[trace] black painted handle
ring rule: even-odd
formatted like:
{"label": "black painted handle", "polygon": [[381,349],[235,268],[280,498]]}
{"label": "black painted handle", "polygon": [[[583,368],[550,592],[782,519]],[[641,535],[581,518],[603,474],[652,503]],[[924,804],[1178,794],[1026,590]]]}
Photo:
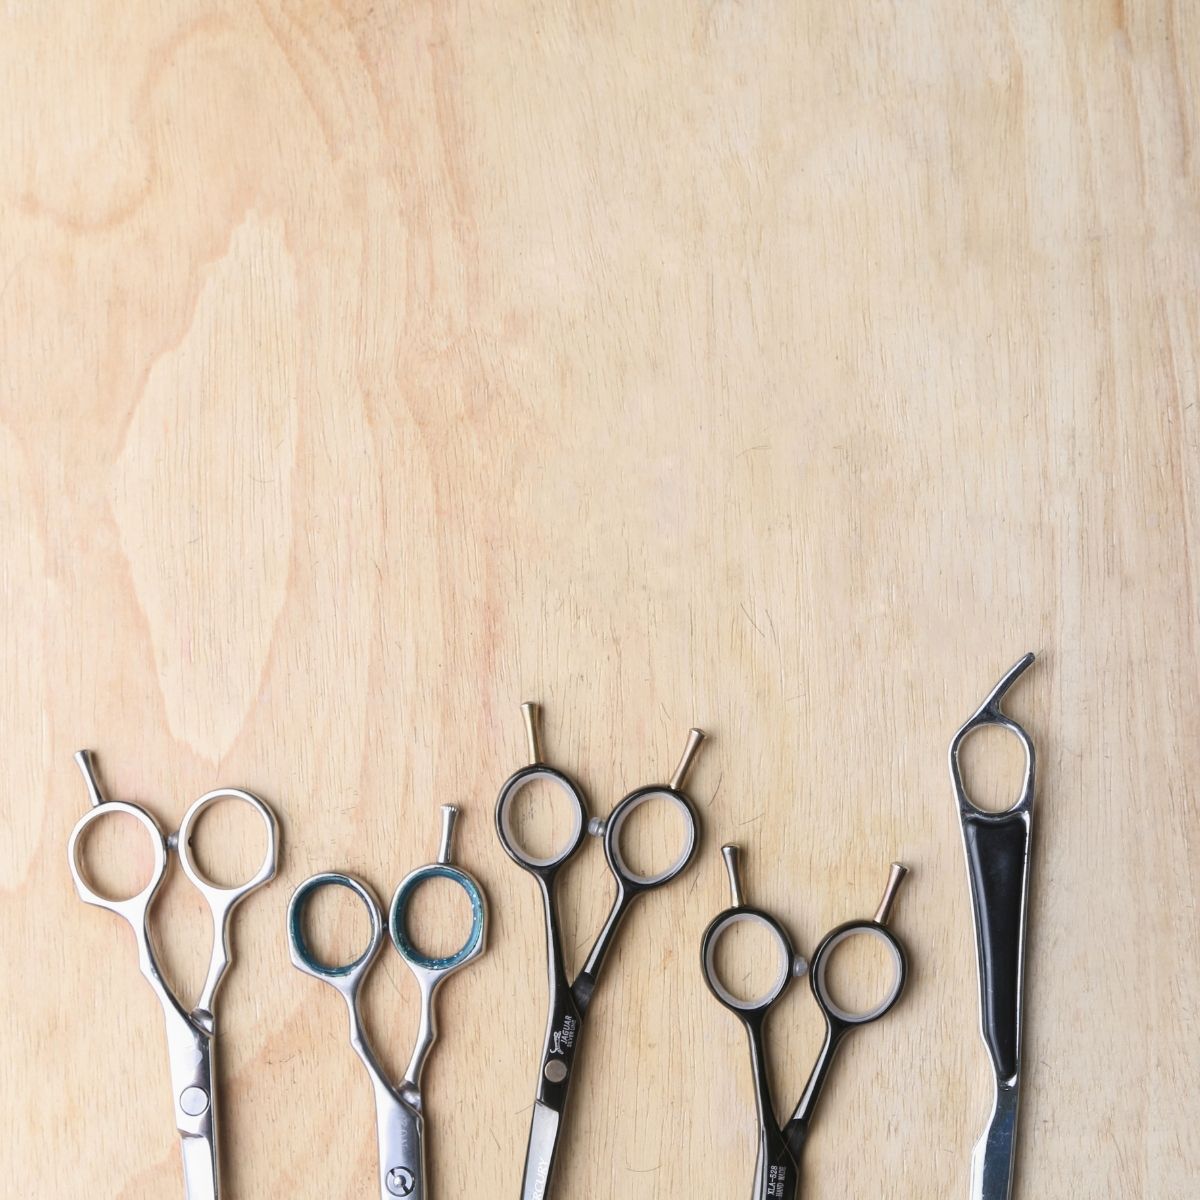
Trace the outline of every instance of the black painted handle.
{"label": "black painted handle", "polygon": [[1017,1076],[1020,1040],[1020,997],[1022,985],[1022,959],[1030,836],[1029,812],[1023,811],[996,815],[980,813],[963,814],[962,825],[974,910],[979,965],[983,1037],[991,1055],[998,1080],[1004,1081]]}

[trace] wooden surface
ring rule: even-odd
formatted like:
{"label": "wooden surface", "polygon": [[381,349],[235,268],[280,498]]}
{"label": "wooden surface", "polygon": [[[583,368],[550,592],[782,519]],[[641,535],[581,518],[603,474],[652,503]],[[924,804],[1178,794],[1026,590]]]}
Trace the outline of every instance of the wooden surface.
{"label": "wooden surface", "polygon": [[[719,844],[742,843],[751,898],[779,913],[805,951],[830,924],[872,911],[892,857],[913,867],[894,922],[912,951],[912,988],[894,1015],[849,1046],[824,1101],[805,1161],[808,1197],[961,1197],[988,1102],[961,845],[944,762],[949,736],[1019,653],[1041,652],[1011,703],[1040,748],[1019,1198],[1190,1197],[1200,1168],[1197,1095],[1198,443],[1200,12],[1191,4],[269,3],[4,4],[0,57],[0,697],[5,815],[0,831],[1,1174],[7,1196],[180,1196],[160,1015],[120,923],[78,902],[65,863],[66,840],[87,799],[70,754],[91,745],[113,795],[143,801],[172,829],[193,797],[218,784],[251,787],[278,809],[285,836],[280,878],[239,912],[220,1040],[228,1197],[374,1195],[374,1111],[336,996],[288,965],[283,914],[293,886],[317,868],[352,869],[383,893],[436,850],[438,803],[462,805],[461,854],[492,902],[489,953],[447,986],[427,1087],[435,1197],[516,1196],[544,1018],[543,940],[533,882],[504,857],[491,825],[496,787],[525,758],[518,702],[545,703],[547,750],[606,810],[626,789],[667,776],[693,722],[712,734],[692,779],[705,837],[693,872],[634,912],[592,1009],[559,1194],[628,1200],[747,1194],[754,1157],[749,1067],[737,1023],[705,993],[697,963],[701,930],[727,900]],[[415,989],[391,950],[369,993],[369,1021],[385,1061],[402,1067],[416,1026]],[[820,1036],[811,996],[796,987],[771,1025],[780,1108],[796,1099]],[[193,996],[207,960],[205,910],[178,881],[157,913],[172,976]],[[577,963],[610,898],[598,847],[588,847],[563,894]],[[107,831],[87,852],[97,878],[115,883],[149,862],[146,847]],[[253,859],[242,825],[216,814],[205,851]],[[330,946],[353,944],[351,912],[329,909]],[[424,904],[429,939],[453,938],[438,908]]]}

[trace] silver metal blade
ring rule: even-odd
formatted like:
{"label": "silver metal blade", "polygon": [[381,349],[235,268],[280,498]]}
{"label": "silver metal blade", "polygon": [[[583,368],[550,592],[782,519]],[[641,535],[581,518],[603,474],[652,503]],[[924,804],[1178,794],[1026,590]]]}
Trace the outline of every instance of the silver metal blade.
{"label": "silver metal blade", "polygon": [[186,1200],[217,1200],[217,1167],[214,1143],[205,1137],[183,1136],[180,1141],[182,1156]]}
{"label": "silver metal blade", "polygon": [[1019,1091],[1017,1084],[998,1084],[992,1115],[987,1128],[974,1149],[972,1157],[970,1200],[1010,1200],[1012,1184]]}
{"label": "silver metal blade", "polygon": [[560,1121],[560,1114],[540,1102],[535,1102],[529,1137],[521,1195],[523,1200],[546,1200],[556,1152]]}

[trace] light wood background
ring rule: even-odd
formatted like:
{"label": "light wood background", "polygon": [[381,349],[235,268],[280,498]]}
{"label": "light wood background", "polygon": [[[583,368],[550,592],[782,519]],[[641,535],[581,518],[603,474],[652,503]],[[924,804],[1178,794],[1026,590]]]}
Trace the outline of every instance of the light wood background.
{"label": "light wood background", "polygon": [[[461,856],[491,898],[490,952],[445,989],[442,1040],[426,1074],[436,1197],[516,1196],[544,1018],[542,934],[533,882],[505,859],[491,826],[496,787],[524,758],[519,701],[545,703],[547,748],[605,811],[626,789],[667,776],[693,722],[713,735],[692,777],[705,839],[692,874],[634,912],[594,1004],[560,1178],[563,1194],[629,1200],[746,1194],[754,1155],[749,1073],[740,1029],[702,988],[698,938],[726,898],[720,842],[743,843],[751,898],[779,913],[806,951],[830,924],[871,911],[892,857],[914,868],[895,920],[914,960],[911,990],[893,1016],[850,1045],[826,1096],[805,1164],[808,1197],[960,1197],[988,1105],[964,868],[945,762],[946,743],[1006,666],[1031,647],[1041,658],[1010,704],[1037,740],[1040,757],[1019,1198],[1194,1196],[1200,1161],[1197,1094],[1198,450],[1200,10],[1190,4],[584,3],[10,3],[0,4],[0,507],[1,953],[0,1172],[7,1196],[163,1197],[182,1194],[159,1013],[120,923],[78,903],[65,865],[66,838],[87,801],[70,754],[91,745],[113,795],[143,801],[172,829],[193,796],[220,783],[253,788],[278,809],[285,834],[280,879],[241,910],[220,1020],[227,1195],[369,1197],[375,1186],[373,1106],[335,995],[289,967],[283,913],[295,883],[322,867],[355,870],[383,893],[436,850],[438,803],[462,805]],[[387,1063],[402,1067],[416,1026],[415,989],[390,950],[369,994],[369,1021]],[[796,987],[771,1026],[781,1109],[795,1100],[820,1037],[811,996]],[[192,995],[208,958],[204,909],[180,883],[157,914],[172,975]],[[593,845],[570,875],[563,902],[578,962],[609,901],[600,852]],[[147,868],[146,847],[106,830],[87,853],[104,883]],[[253,831],[218,813],[204,850],[251,863]],[[331,906],[323,946],[352,945],[356,917]],[[440,909],[423,905],[430,940],[453,937]]]}

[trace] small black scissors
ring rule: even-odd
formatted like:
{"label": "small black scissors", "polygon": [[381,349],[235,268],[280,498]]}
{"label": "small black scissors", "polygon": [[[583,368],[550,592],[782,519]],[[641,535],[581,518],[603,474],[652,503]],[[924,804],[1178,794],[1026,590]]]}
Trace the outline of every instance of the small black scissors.
{"label": "small black scissors", "polygon": [[[704,735],[692,728],[684,753],[668,785],[643,786],[623,797],[606,820],[589,820],[582,788],[564,772],[543,764],[535,704],[522,704],[531,764],[515,772],[500,789],[496,809],[496,828],[508,856],[537,879],[543,902],[547,941],[549,1010],[521,1190],[522,1200],[546,1200],[551,1194],[551,1184],[581,1028],[604,960],[623,916],[639,896],[672,880],[688,866],[694,856],[697,840],[697,817],[689,798],[680,790]],[[567,983],[556,897],[557,872],[577,853],[588,833],[603,838],[605,856],[617,886],[612,908],[574,984]],[[684,844],[675,862],[664,871],[645,876],[632,871],[621,854],[620,839],[623,825],[637,808],[650,800],[665,800],[678,808],[686,828]],[[521,790],[536,780],[546,780],[560,787],[574,809],[574,827],[565,847],[547,858],[534,857],[519,845],[512,827],[512,804]]]}
{"label": "small black scissors", "polygon": [[[701,948],[701,964],[705,981],[716,998],[742,1020],[749,1038],[759,1129],[759,1145],[752,1200],[793,1200],[798,1195],[800,1162],[815,1107],[833,1061],[845,1036],[852,1030],[880,1019],[895,1005],[903,990],[907,975],[907,959],[902,944],[886,926],[899,887],[907,871],[901,864],[893,864],[883,897],[873,918],[848,921],[823,936],[809,964],[794,953],[791,939],[779,921],[765,911],[745,905],[739,873],[738,846],[723,846],[733,905],[716,916],[704,932]],[[766,1064],[764,1025],[769,1011],[784,993],[792,978],[808,971],[812,992],[826,1020],[825,1040],[795,1111],[782,1129],[777,1119]],[[882,1001],[868,1011],[851,1012],[835,1003],[825,978],[834,949],[858,933],[880,938],[892,957],[894,969],[893,985]],[[758,999],[740,1000],[721,983],[714,958],[719,939],[737,924],[751,921],[765,927],[777,943],[780,959],[780,973],[765,994]]]}

